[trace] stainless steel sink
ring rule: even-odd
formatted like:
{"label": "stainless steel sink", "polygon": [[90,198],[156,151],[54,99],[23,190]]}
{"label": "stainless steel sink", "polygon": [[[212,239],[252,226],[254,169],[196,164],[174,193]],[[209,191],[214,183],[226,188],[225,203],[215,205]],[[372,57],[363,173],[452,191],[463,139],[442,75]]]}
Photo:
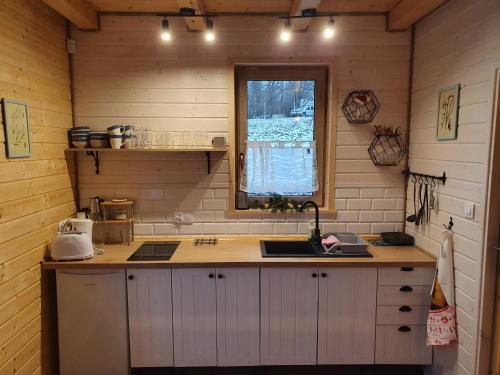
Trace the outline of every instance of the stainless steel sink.
{"label": "stainless steel sink", "polygon": [[306,240],[298,241],[276,240],[261,240],[260,243],[262,255],[264,257],[372,257],[371,253],[366,250],[352,249],[339,247],[339,248],[330,253],[326,253],[322,247],[313,244]]}

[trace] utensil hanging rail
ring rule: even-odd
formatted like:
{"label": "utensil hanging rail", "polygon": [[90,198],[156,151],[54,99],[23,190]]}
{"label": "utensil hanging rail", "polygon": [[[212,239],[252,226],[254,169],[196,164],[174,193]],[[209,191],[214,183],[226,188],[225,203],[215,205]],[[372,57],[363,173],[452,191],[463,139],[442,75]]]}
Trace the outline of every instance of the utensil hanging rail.
{"label": "utensil hanging rail", "polygon": [[414,172],[409,169],[407,169],[401,172],[407,177],[411,176],[423,178],[427,180],[427,179],[431,179],[434,181],[441,181],[444,186],[447,178],[446,175],[446,171],[445,173],[444,171],[442,176],[435,176]]}

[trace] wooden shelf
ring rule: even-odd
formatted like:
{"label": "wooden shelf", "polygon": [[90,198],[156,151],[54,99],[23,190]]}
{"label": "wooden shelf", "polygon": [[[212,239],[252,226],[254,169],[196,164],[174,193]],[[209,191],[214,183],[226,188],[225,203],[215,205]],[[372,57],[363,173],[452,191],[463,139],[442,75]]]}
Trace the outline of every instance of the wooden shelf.
{"label": "wooden shelf", "polygon": [[73,152],[227,152],[229,147],[219,147],[219,148],[208,146],[173,146],[168,148],[138,149],[126,149],[122,148],[118,149],[106,148],[69,148],[68,151]]}
{"label": "wooden shelf", "polygon": [[218,148],[210,146],[173,146],[168,148],[136,149],[126,149],[122,148],[118,149],[106,148],[70,148],[66,151],[71,152],[84,152],[88,155],[93,157],[95,165],[95,174],[100,174],[100,166],[99,153],[102,152],[168,152],[204,152],[206,156],[207,162],[207,168],[208,174],[210,174],[211,168],[211,152],[227,152],[229,147],[218,147]]}
{"label": "wooden shelf", "polygon": [[94,221],[94,223],[99,224],[129,224],[134,222],[134,221],[133,217],[132,219],[124,219],[122,220],[118,219],[102,220]]}
{"label": "wooden shelf", "polygon": [[100,202],[101,207],[102,206],[129,206],[134,204],[134,201],[129,200],[120,202],[117,202],[109,200],[110,201],[106,201]]}

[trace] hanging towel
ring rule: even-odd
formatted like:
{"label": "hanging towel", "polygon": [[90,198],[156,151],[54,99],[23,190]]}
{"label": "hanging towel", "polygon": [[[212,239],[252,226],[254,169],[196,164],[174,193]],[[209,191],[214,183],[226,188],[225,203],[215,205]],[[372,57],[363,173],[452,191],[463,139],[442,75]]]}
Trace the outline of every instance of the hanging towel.
{"label": "hanging towel", "polygon": [[427,321],[427,345],[432,345],[436,346],[447,345],[457,342],[454,280],[453,251],[453,245],[452,230],[446,230],[444,233],[444,239],[438,259],[436,273],[433,285],[431,290],[432,302]]}

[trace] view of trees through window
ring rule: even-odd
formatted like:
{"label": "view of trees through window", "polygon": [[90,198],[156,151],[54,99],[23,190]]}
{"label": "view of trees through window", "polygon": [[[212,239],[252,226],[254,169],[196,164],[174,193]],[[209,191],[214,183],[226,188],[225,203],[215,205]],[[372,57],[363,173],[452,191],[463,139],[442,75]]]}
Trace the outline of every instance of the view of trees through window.
{"label": "view of trees through window", "polygon": [[315,81],[311,80],[290,81],[286,80],[248,80],[247,85],[247,141],[314,141]]}

